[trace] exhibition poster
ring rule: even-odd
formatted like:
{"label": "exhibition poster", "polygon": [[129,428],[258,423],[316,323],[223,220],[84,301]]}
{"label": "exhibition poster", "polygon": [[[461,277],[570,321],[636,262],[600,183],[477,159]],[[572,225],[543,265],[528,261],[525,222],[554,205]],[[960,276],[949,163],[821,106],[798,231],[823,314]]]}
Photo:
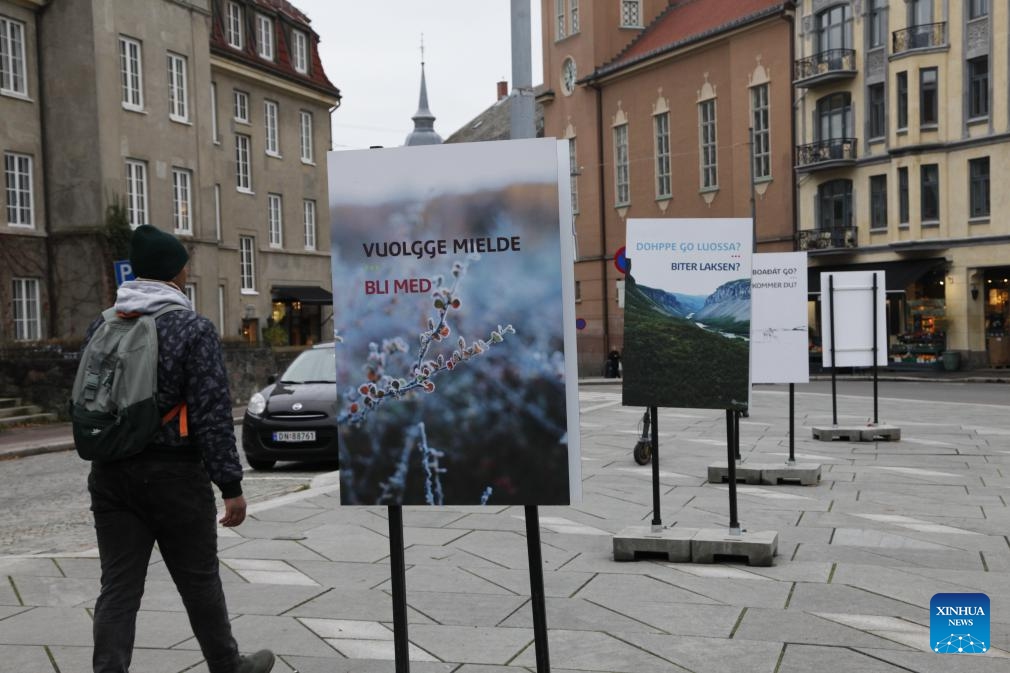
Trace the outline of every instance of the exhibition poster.
{"label": "exhibition poster", "polygon": [[650,406],[741,410],[747,406],[748,394],[751,293],[752,220],[723,218],[672,219],[630,219],[627,224],[626,254],[630,264],[625,289],[623,376],[623,404],[630,406]]}
{"label": "exhibition poster", "polygon": [[751,288],[752,300],[751,335],[751,383],[809,383],[809,347],[807,273],[807,252],[802,252],[754,253]]}
{"label": "exhibition poster", "polygon": [[[888,342],[887,335],[885,271],[821,272],[821,286],[822,364],[823,368],[840,367],[872,367],[874,363],[874,342],[876,342],[876,364],[883,367],[888,364]],[[876,292],[873,291],[873,276],[876,275]],[[833,286],[833,294],[828,290]]]}
{"label": "exhibition poster", "polygon": [[342,505],[563,505],[579,501],[581,490],[574,304],[574,258],[566,148],[551,138],[329,153],[328,157],[338,418]]}

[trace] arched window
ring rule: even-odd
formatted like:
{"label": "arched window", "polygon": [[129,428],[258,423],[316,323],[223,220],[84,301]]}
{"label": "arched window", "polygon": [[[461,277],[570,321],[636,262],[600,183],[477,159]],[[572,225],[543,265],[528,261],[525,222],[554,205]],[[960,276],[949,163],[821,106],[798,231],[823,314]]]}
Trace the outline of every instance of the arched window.
{"label": "arched window", "polygon": [[851,33],[852,21],[851,11],[849,3],[835,5],[817,14],[816,27],[817,51],[821,53],[836,49],[852,49],[852,37]]}
{"label": "arched window", "polygon": [[853,123],[852,118],[851,95],[847,92],[840,92],[821,98],[817,104],[817,118],[818,140],[825,141],[852,137]]}

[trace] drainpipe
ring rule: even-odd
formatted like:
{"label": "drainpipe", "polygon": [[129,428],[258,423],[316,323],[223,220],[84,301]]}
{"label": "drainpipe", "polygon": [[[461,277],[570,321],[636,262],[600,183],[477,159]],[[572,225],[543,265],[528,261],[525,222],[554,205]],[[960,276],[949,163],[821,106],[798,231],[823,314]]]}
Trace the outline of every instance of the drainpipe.
{"label": "drainpipe", "polygon": [[48,306],[48,331],[50,338],[56,335],[58,315],[57,298],[58,294],[55,286],[53,234],[51,224],[50,189],[47,173],[49,152],[44,113],[44,88],[42,84],[45,79],[43,74],[42,23],[43,16],[53,3],[46,3],[35,11],[35,35],[37,79],[36,102],[40,133],[40,161],[43,179],[42,199],[45,213],[43,229],[44,233],[45,259]]}
{"label": "drainpipe", "polygon": [[595,91],[596,103],[596,121],[598,140],[597,154],[598,178],[598,204],[600,227],[600,250],[602,294],[604,356],[611,351],[609,324],[609,305],[608,260],[606,246],[607,238],[605,192],[604,157],[604,144],[602,90],[598,83],[591,81],[586,83]]}
{"label": "drainpipe", "polygon": [[[790,174],[792,197],[792,221],[793,227],[792,247],[793,251],[798,251],[798,197],[799,197],[795,167],[791,167]],[[786,21],[789,27],[789,46],[790,69],[794,66],[796,57],[795,10],[788,9],[783,12],[782,16]],[[795,149],[797,145],[796,114],[796,104],[794,100],[794,91],[790,88],[789,120],[791,136],[790,164],[795,163]]]}

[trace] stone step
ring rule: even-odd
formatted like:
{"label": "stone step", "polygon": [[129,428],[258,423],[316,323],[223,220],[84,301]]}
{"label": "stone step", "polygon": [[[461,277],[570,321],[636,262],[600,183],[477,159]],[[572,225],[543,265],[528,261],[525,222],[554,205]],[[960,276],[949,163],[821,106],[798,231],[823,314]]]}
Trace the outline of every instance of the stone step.
{"label": "stone step", "polygon": [[0,427],[9,427],[17,425],[53,423],[59,419],[55,413],[34,413],[28,415],[5,417],[7,418],[0,418]]}
{"label": "stone step", "polygon": [[20,406],[22,401],[18,398],[0,398],[0,409],[11,407]]}

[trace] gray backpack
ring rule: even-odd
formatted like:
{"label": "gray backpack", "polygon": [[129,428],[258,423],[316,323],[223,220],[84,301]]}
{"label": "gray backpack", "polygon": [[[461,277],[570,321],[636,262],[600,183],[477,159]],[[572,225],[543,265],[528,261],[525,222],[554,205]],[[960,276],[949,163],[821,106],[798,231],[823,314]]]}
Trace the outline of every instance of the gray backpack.
{"label": "gray backpack", "polygon": [[180,306],[168,306],[152,314],[123,318],[112,307],[103,312],[104,321],[95,331],[82,354],[72,390],[70,409],[75,447],[82,459],[109,462],[125,458],[140,452],[149,444],[161,426],[180,416],[180,434],[186,435],[185,403],[176,406],[163,418],[159,415],[157,396],[158,340],[155,318],[174,310],[185,310]]}

